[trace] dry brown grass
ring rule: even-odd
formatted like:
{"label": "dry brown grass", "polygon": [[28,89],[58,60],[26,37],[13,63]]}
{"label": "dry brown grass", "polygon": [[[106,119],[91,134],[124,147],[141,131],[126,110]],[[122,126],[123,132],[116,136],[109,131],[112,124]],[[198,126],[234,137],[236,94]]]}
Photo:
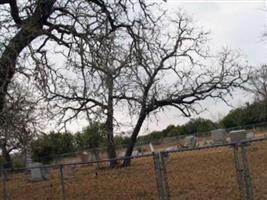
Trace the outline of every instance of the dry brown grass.
{"label": "dry brown grass", "polygon": [[[232,149],[224,147],[220,148],[171,154],[167,163],[168,180],[172,199],[187,200],[191,199],[202,200],[234,200],[239,199],[239,194]],[[134,160],[132,166],[128,168],[110,169],[98,170],[95,177],[95,166],[84,166],[77,169],[74,177],[70,176],[66,170],[65,185],[67,199],[93,199],[108,199],[106,200],[125,199],[157,199],[157,194],[153,162],[153,158],[140,158]],[[59,169],[53,169],[49,181],[33,182],[29,181],[30,175],[25,173],[13,174],[8,182],[8,187],[10,199],[28,200],[31,199],[61,199]],[[267,188],[266,184],[267,178],[267,142],[260,142],[249,147],[249,158],[253,181],[254,191],[256,200],[267,199]],[[2,197],[2,191],[0,197]]]}

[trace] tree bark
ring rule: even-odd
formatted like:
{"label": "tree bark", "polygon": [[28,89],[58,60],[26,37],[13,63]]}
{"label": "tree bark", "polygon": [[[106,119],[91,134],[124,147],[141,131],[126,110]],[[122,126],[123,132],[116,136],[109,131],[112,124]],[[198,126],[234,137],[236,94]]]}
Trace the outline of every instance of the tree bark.
{"label": "tree bark", "polygon": [[0,112],[2,111],[5,103],[5,99],[6,93],[8,89],[8,86],[11,80],[15,73],[15,68],[17,59],[22,50],[26,47],[36,38],[42,34],[42,29],[44,24],[51,13],[54,4],[56,0],[50,0],[44,1],[40,0],[32,17],[28,18],[26,22],[22,24],[20,29],[14,37],[10,40],[0,58]]}
{"label": "tree bark", "polygon": [[5,144],[1,145],[2,154],[5,162],[4,163],[4,168],[13,168],[13,164],[11,158],[10,153],[7,149]]}
{"label": "tree bark", "polygon": [[[114,113],[113,104],[113,78],[108,76],[107,78],[108,94],[108,100],[107,117],[106,122],[107,140],[107,148],[108,158],[111,159],[116,159],[116,153],[114,141],[113,124],[113,117]],[[116,160],[111,160],[110,162],[110,166],[111,168],[115,167],[118,163]]]}
{"label": "tree bark", "polygon": [[125,155],[126,158],[124,159],[123,166],[125,167],[130,166],[131,162],[131,159],[126,157],[130,157],[132,154],[137,138],[138,135],[144,121],[146,117],[146,116],[142,111],[141,113],[138,120],[136,125],[131,136],[130,141],[130,142],[127,147]]}
{"label": "tree bark", "polygon": [[33,32],[29,31],[26,29],[21,29],[10,41],[3,53],[0,59],[0,112],[2,111],[5,103],[5,96],[8,89],[8,86],[11,80],[15,73],[15,71],[16,61],[21,51],[28,45],[37,37],[39,36],[39,32]]}

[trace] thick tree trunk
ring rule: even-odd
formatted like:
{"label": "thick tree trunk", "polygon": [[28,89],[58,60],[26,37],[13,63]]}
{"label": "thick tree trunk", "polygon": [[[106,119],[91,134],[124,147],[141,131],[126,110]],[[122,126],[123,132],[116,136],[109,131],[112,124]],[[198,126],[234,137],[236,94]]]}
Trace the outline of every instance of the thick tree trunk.
{"label": "thick tree trunk", "polygon": [[42,34],[42,28],[47,19],[50,15],[54,4],[56,0],[52,0],[42,1],[41,0],[37,2],[38,4],[34,13],[33,16],[27,19],[28,21],[20,25],[20,29],[14,37],[10,40],[0,58],[0,112],[3,110],[5,102],[5,98],[7,90],[8,90],[8,86],[11,80],[15,73],[15,68],[17,59],[22,50],[30,44],[37,37]]}
{"label": "thick tree trunk", "polygon": [[[107,139],[107,148],[108,158],[111,159],[115,159],[116,157],[116,153],[114,141],[113,130],[113,116],[111,120],[111,117],[108,117],[107,121],[106,122]],[[110,163],[110,167],[112,167],[112,168],[116,166],[117,165],[117,161],[115,160],[111,160]]]}
{"label": "thick tree trunk", "polygon": [[16,61],[21,51],[28,45],[39,35],[38,32],[32,32],[28,31],[25,29],[21,29],[10,41],[0,58],[0,112],[2,111],[5,103],[5,96],[10,82],[15,73],[15,69]]}
{"label": "thick tree trunk", "polygon": [[[107,140],[107,148],[108,158],[111,159],[115,159],[116,157],[116,153],[114,141],[113,124],[113,117],[114,113],[113,106],[113,81],[112,77],[107,77],[108,93],[108,101],[107,118],[106,122]],[[117,161],[116,160],[112,160],[111,162],[110,160],[110,167],[112,168],[116,166],[117,165]]]}
{"label": "thick tree trunk", "polygon": [[130,142],[127,147],[125,155],[126,159],[125,157],[123,164],[124,167],[129,166],[130,166],[131,162],[131,159],[126,157],[130,157],[132,154],[137,138],[137,137],[139,133],[143,123],[146,117],[146,116],[142,111],[141,113],[134,129],[130,139]]}
{"label": "thick tree trunk", "polygon": [[10,151],[7,150],[6,145],[1,145],[2,154],[4,159],[4,168],[13,168],[12,159],[11,161]]}

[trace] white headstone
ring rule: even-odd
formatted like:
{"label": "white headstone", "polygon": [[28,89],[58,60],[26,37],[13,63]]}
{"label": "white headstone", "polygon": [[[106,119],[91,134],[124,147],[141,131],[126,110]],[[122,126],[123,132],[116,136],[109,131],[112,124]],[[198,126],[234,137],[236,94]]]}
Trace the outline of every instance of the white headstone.
{"label": "white headstone", "polygon": [[32,163],[30,167],[31,173],[31,179],[35,181],[45,180],[49,179],[49,171],[47,167],[43,167],[43,164],[38,162],[34,162],[36,163]]}
{"label": "white headstone", "polygon": [[173,147],[169,147],[164,150],[166,151],[173,151],[178,150],[177,146],[171,146]]}
{"label": "white headstone", "polygon": [[248,132],[246,135],[246,139],[250,140],[251,139],[255,138],[255,133],[253,132]]}
{"label": "white headstone", "polygon": [[139,151],[135,150],[132,152],[132,156],[138,156],[139,155]]}
{"label": "white headstone", "polygon": [[81,162],[83,163],[87,163],[89,160],[89,154],[85,151],[83,151],[80,155]]}
{"label": "white headstone", "polygon": [[217,130],[212,130],[211,132],[211,136],[214,143],[215,144],[219,145],[220,144],[224,144],[226,141],[226,133],[225,129],[215,129]]}
{"label": "white headstone", "polygon": [[151,142],[150,144],[149,142],[149,146],[151,150],[151,152],[154,152],[154,148]]}
{"label": "white headstone", "polygon": [[244,130],[238,130],[232,131],[229,133],[230,139],[231,137],[231,142],[233,143],[237,143],[243,140],[246,140],[246,132],[247,134],[246,130],[242,129]]}
{"label": "white headstone", "polygon": [[186,147],[193,148],[191,147],[196,147],[196,141],[197,143],[196,138],[197,137],[191,136],[187,136],[186,138],[185,136],[185,141],[184,146]]}

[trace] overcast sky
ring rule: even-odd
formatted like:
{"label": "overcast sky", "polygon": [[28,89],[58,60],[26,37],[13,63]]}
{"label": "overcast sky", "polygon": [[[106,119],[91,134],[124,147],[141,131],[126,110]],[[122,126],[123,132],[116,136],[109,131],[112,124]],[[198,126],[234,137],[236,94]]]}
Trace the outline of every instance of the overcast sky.
{"label": "overcast sky", "polygon": [[[267,1],[219,1],[190,1],[168,0],[164,7],[174,14],[176,10],[180,8],[184,9],[197,23],[199,25],[211,32],[211,39],[210,44],[213,50],[218,50],[224,47],[229,47],[233,49],[241,50],[244,55],[246,55],[249,64],[253,66],[258,66],[267,62],[267,52],[266,43],[264,43],[262,37],[264,30],[267,30],[267,11],[263,12],[267,7]],[[189,120],[188,118],[181,117],[179,111],[172,109],[159,114],[157,121],[152,120],[144,124],[143,133],[147,133],[153,130],[160,130],[171,124],[182,124]],[[210,100],[208,100],[203,102],[203,106],[208,109],[199,115],[193,117],[203,117],[215,120],[219,119],[229,112],[232,108],[221,102],[216,103]],[[246,102],[251,101],[252,97],[243,92],[237,91],[233,98],[229,100],[234,107],[242,105]]]}
{"label": "overcast sky", "polygon": [[[267,11],[263,11],[267,9],[267,1],[242,1],[238,0],[234,1],[217,1],[213,0],[205,1],[193,1],[167,0],[167,3],[163,3],[163,7],[173,13],[181,8],[197,22],[196,23],[212,33],[210,35],[211,40],[209,43],[213,50],[219,50],[224,47],[229,47],[233,49],[240,50],[247,58],[249,64],[253,66],[259,66],[262,64],[267,63],[267,49],[262,37],[264,30],[267,30]],[[160,113],[157,115],[157,119],[147,120],[144,124],[141,134],[145,134],[155,130],[161,130],[171,124],[182,124],[188,121],[188,118],[181,117],[181,113],[173,108]],[[207,100],[202,104],[207,110],[195,117],[202,117],[211,119],[215,121],[221,118],[231,110],[232,108],[221,102],[216,103],[211,100]],[[235,107],[243,105],[244,103],[252,100],[252,98],[243,92],[237,91],[233,98],[228,101]],[[76,126],[74,122],[70,127],[71,130],[76,131],[87,124],[79,121]],[[120,119],[127,117],[120,114]]]}

